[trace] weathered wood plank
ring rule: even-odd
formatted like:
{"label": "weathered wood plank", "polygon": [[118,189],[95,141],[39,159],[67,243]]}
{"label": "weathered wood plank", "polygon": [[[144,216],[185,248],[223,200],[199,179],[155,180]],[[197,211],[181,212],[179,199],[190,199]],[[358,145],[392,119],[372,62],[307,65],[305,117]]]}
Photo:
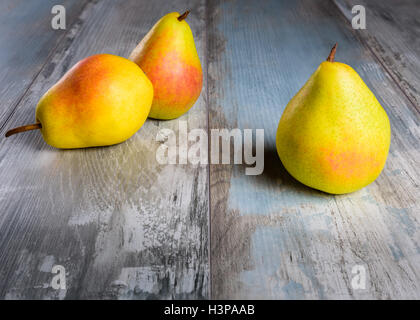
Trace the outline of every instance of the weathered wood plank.
{"label": "weathered wood plank", "polygon": [[[210,166],[212,298],[253,298],[307,299],[420,298],[419,205],[420,118],[408,100],[372,55],[360,42],[333,2],[304,0],[294,1],[267,0],[263,2],[246,1],[210,2],[208,21],[209,52],[208,73],[210,128],[265,128],[265,171],[261,176],[244,176],[244,166]],[[385,169],[379,178],[369,186],[355,193],[339,196],[331,196],[308,188],[294,180],[285,170],[278,158],[275,147],[275,134],[280,117],[287,103],[326,57],[331,47],[336,41],[340,44],[336,59],[353,66],[376,95],[386,110],[392,122],[392,141],[390,154]],[[351,285],[352,268],[357,265],[365,266],[367,277],[366,290],[354,290]]]}
{"label": "weathered wood plank", "polygon": [[[44,65],[56,46],[66,34],[66,30],[53,30],[51,26],[51,20],[53,16],[51,12],[52,7],[58,3],[52,0],[43,1],[45,0],[25,1],[20,0],[18,1],[2,1],[0,4],[0,85],[0,129],[14,110],[20,99]],[[66,23],[68,28],[75,22],[82,11],[87,1],[67,0],[59,2],[66,7]]]}
{"label": "weathered wood plank", "polygon": [[340,0],[334,0],[345,16],[350,22],[353,16],[351,10],[354,5],[363,5],[366,10],[366,22],[367,26],[366,30],[361,30],[356,33],[362,40],[372,51],[375,56],[390,74],[420,113],[420,91],[419,87],[420,79],[420,25],[419,21],[420,7],[419,1],[407,0],[401,0],[397,3],[393,1],[369,0],[370,1]]}
{"label": "weathered wood plank", "polygon": [[[189,128],[207,128],[206,89],[205,81],[202,95],[190,112],[178,120],[161,122],[148,120],[139,132],[127,142],[112,147],[62,151],[47,146],[39,133],[30,133],[0,140],[0,171],[2,175],[0,194],[0,298],[114,298],[127,299],[208,298],[208,168],[189,165],[159,165],[154,156],[161,142],[156,141],[156,136],[161,128],[173,128],[177,133],[179,120],[187,121]],[[17,107],[14,115],[7,124],[7,128],[33,121],[36,102],[46,90],[80,59],[96,53],[109,53],[127,56],[156,20],[168,12],[190,9],[189,23],[195,35],[197,49],[205,70],[205,46],[204,1],[96,1],[88,5],[82,15],[57,48]],[[67,290],[55,290],[50,287],[52,265],[63,265],[67,272]]]}

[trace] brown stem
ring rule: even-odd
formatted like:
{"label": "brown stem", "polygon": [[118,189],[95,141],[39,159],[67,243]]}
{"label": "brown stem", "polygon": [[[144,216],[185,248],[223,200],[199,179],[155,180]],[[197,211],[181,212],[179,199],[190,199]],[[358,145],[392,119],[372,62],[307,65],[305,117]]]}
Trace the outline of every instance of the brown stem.
{"label": "brown stem", "polygon": [[186,11],[176,19],[178,19],[178,21],[182,21],[183,20],[187,17],[190,12],[191,11],[187,10]]}
{"label": "brown stem", "polygon": [[38,122],[38,123],[27,125],[15,128],[10,130],[6,132],[5,137],[8,137],[15,134],[22,132],[33,130],[41,129],[42,127],[41,123]]}
{"label": "brown stem", "polygon": [[332,48],[328,57],[326,60],[326,61],[330,62],[334,62],[334,59],[337,47],[338,44],[336,42],[335,44]]}

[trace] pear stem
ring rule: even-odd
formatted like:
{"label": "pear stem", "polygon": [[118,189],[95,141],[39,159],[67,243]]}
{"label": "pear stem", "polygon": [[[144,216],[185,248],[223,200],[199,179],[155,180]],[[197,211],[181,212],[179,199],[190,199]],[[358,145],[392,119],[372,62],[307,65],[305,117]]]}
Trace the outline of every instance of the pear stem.
{"label": "pear stem", "polygon": [[338,44],[336,42],[335,44],[332,48],[328,57],[326,60],[326,61],[330,62],[334,62],[335,55],[337,47]]}
{"label": "pear stem", "polygon": [[15,128],[10,130],[6,132],[5,137],[8,137],[15,134],[22,132],[33,130],[41,129],[42,127],[41,123],[38,122],[38,123],[27,125]]}
{"label": "pear stem", "polygon": [[187,10],[186,11],[176,19],[178,19],[178,21],[182,21],[183,20],[187,17],[190,12],[191,11]]}

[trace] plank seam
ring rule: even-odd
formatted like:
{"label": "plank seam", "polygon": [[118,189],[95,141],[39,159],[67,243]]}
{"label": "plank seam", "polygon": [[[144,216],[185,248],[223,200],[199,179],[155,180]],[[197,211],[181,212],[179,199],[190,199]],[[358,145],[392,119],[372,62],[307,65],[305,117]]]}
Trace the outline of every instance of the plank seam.
{"label": "plank seam", "polygon": [[209,15],[210,14],[209,9],[209,0],[205,0],[204,6],[205,14],[204,13],[205,19],[204,23],[205,29],[205,62],[206,74],[205,72],[206,80],[206,98],[207,120],[208,142],[208,171],[207,169],[208,177],[208,240],[208,264],[209,276],[208,291],[208,299],[211,300],[212,296],[212,288],[211,247],[211,183],[211,152],[210,115],[210,107],[209,84],[208,78],[209,52],[210,49],[208,33]]}

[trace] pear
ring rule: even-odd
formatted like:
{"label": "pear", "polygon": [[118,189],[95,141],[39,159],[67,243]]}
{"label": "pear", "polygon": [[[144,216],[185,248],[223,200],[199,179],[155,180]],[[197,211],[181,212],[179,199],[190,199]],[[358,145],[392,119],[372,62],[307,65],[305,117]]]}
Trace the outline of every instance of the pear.
{"label": "pear", "polygon": [[159,20],[130,54],[129,59],[138,64],[147,75],[153,84],[154,88],[154,98],[149,117],[157,119],[163,119],[167,120],[176,118],[187,112],[194,104],[199,97],[202,87],[202,80],[203,76],[201,66],[190,27],[185,20],[189,12],[187,11],[181,15],[176,12],[170,13],[166,15]]}
{"label": "pear", "polygon": [[98,54],[84,59],[71,68],[60,80],[43,95],[36,108],[36,123],[10,130],[6,133],[6,137],[19,132],[36,129],[40,129],[44,139],[50,146],[65,149],[112,145],[125,141],[138,131],[148,117],[153,97],[153,87],[150,81],[140,68],[130,60],[110,54]]}
{"label": "pear", "polygon": [[375,97],[357,73],[348,65],[334,61],[337,43],[331,51],[327,61],[323,62],[299,91],[289,102],[279,122],[276,139],[276,143],[278,154],[286,170],[296,179],[307,186],[332,194],[340,194],[349,193],[360,189],[374,181],[379,175],[385,165],[390,145],[391,128],[388,116]]}

